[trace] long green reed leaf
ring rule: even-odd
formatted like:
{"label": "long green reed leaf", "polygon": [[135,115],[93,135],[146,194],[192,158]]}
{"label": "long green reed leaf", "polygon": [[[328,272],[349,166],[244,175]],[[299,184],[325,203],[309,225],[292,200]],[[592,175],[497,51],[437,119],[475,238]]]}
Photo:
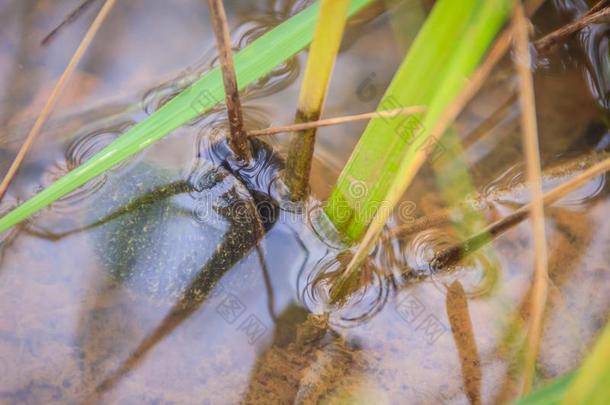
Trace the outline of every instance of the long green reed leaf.
{"label": "long green reed leaf", "polygon": [[591,352],[577,372],[574,380],[570,385],[565,397],[562,402],[563,405],[585,404],[598,405],[604,405],[610,403],[610,322],[608,322],[597,340]]}
{"label": "long green reed leaf", "polygon": [[514,405],[552,405],[556,404],[569,405],[587,404],[604,405],[610,403],[610,391],[609,387],[610,381],[610,322],[608,322],[591,351],[579,369],[566,375],[539,389],[514,403]]}
{"label": "long green reed leaf", "polygon": [[435,6],[379,105],[379,110],[401,105],[428,105],[429,109],[421,121],[413,118],[407,119],[372,119],[343,171],[325,209],[325,213],[341,234],[350,241],[358,241],[373,218],[380,212],[389,215],[389,209],[397,202],[388,200],[391,191],[396,191],[394,199],[406,189],[418,167],[414,164],[422,146],[428,142],[436,122],[464,84],[464,80],[474,69],[504,21],[512,4],[512,0],[467,0],[459,2],[448,0],[440,0]]}
{"label": "long green reed leaf", "polygon": [[527,396],[513,403],[513,405],[557,405],[561,403],[570,384],[574,379],[574,372],[565,375],[549,383]]}
{"label": "long green reed leaf", "polygon": [[[17,224],[126,159],[144,149],[187,122],[204,113],[223,100],[225,96],[220,69],[215,68],[158,110],[148,118],[138,124],[86,162],[63,177],[0,219],[0,233]],[[297,53],[311,42],[320,4],[316,3],[278,26],[258,39],[235,55],[235,64],[238,86],[241,89],[263,77],[278,65]],[[351,0],[348,15],[352,15],[375,0]]]}

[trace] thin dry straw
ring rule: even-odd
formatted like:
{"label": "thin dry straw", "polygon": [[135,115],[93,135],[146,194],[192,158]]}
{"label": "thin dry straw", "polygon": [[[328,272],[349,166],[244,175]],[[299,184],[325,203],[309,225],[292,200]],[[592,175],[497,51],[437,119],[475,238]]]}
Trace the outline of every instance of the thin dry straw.
{"label": "thin dry straw", "polygon": [[602,1],[595,6],[587,13],[577,20],[558,29],[552,32],[535,42],[536,48],[540,51],[547,51],[554,45],[562,41],[564,41],[570,36],[591,24],[596,23],[610,16],[610,7],[605,7],[605,1]]}
{"label": "thin dry straw", "polygon": [[395,117],[401,115],[408,115],[425,112],[426,108],[423,106],[412,106],[383,111],[372,112],[346,116],[329,118],[320,120],[283,126],[267,128],[258,130],[249,131],[247,136],[254,137],[272,135],[280,133],[295,132],[301,131],[309,129],[343,124],[358,121],[367,120],[378,117]]}
{"label": "thin dry straw", "polygon": [[[482,231],[466,240],[453,245],[439,253],[433,260],[433,266],[439,268],[453,265],[483,245],[525,219],[531,209],[531,204],[526,204],[513,213],[490,225]],[[544,206],[549,206],[570,193],[574,191],[593,178],[610,170],[610,158],[606,158],[573,178],[548,192],[543,195],[543,200]]]}
{"label": "thin dry straw", "polygon": [[37,137],[60,97],[61,94],[65,87],[68,80],[73,73],[86,50],[89,46],[98,30],[110,11],[116,0],[107,0],[101,9],[72,57],[69,63],[56,84],[50,96],[19,151],[0,185],[0,200],[4,196],[12,180],[16,174],[26,155]]}
{"label": "thin dry straw", "polygon": [[532,200],[530,214],[532,221],[534,248],[534,279],[532,293],[531,309],[525,359],[523,386],[522,393],[526,394],[531,390],[540,343],[544,310],[546,305],[548,286],[548,273],[547,266],[548,260],[545,229],[544,209],[542,198],[542,189],[541,172],[536,115],[535,99],[529,49],[528,23],[521,4],[517,2],[513,16],[513,27],[515,38],[514,46],[515,50],[515,66],[519,79],[519,89],[521,105],[521,117],[522,137],[526,158],[526,169]]}
{"label": "thin dry straw", "polygon": [[251,158],[251,153],[247,137],[244,131],[242,111],[234,65],[232,48],[226,15],[222,0],[208,0],[213,29],[215,33],[226,97],[226,104],[229,121],[230,133],[229,143],[233,151],[238,159],[246,161]]}

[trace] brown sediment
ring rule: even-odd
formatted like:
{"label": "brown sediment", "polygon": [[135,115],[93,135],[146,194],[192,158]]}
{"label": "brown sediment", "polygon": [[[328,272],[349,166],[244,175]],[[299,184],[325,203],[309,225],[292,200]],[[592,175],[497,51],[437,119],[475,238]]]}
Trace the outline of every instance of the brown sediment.
{"label": "brown sediment", "polygon": [[242,110],[233,60],[233,55],[226,15],[222,0],[208,0],[208,2],[213,28],[216,38],[226,97],[225,99],[229,121],[230,133],[229,143],[233,151],[238,159],[246,161],[251,160],[251,151],[243,125],[243,119]]}
{"label": "brown sediment", "polygon": [[[259,358],[251,374],[250,383],[243,402],[247,404],[274,403],[300,403],[311,404],[318,403],[335,388],[340,385],[344,377],[352,371],[358,350],[348,348],[345,340],[330,330],[326,316],[309,314],[301,324],[291,326],[294,330],[294,339],[288,343],[283,342],[276,336],[273,343]],[[281,314],[280,319],[292,314]]]}

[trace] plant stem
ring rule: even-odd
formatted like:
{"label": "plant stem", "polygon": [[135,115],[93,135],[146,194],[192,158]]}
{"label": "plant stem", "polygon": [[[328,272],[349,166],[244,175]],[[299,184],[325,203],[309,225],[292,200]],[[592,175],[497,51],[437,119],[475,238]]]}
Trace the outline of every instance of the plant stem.
{"label": "plant stem", "polygon": [[[526,204],[511,214],[492,224],[482,231],[464,241],[460,242],[449,247],[438,254],[432,261],[432,266],[437,269],[453,265],[461,260],[471,253],[512,227],[525,219],[531,210],[531,204]],[[606,158],[573,178],[548,192],[543,195],[543,202],[544,206],[549,206],[570,193],[574,191],[593,178],[610,170],[610,158]]]}
{"label": "plant stem", "polygon": [[522,393],[527,394],[532,387],[542,332],[542,326],[544,311],[546,305],[548,286],[548,273],[547,266],[548,260],[545,230],[544,210],[543,205],[540,157],[536,116],[535,97],[533,87],[533,77],[530,69],[531,61],[528,47],[529,43],[528,23],[521,4],[517,2],[513,16],[513,28],[515,36],[515,65],[519,79],[519,87],[521,106],[521,123],[526,159],[526,171],[532,198],[530,215],[532,220],[534,247],[534,279],[533,283],[530,318],[525,357],[523,386]]}
{"label": "plant stem", "polygon": [[255,130],[247,132],[248,137],[254,137],[271,135],[280,133],[293,132],[298,132],[301,134],[306,134],[305,130],[322,127],[338,125],[358,121],[371,119],[377,117],[393,117],[401,115],[411,115],[417,113],[425,112],[425,107],[421,106],[413,106],[384,111],[379,111],[331,118],[283,126],[267,128],[259,130]]}
{"label": "plant stem", "polygon": [[604,5],[599,3],[590,10],[590,11],[577,20],[550,33],[535,42],[536,49],[541,52],[550,50],[552,47],[560,42],[565,41],[570,36],[591,24],[599,22],[601,20],[610,16],[610,7],[604,7]]}
{"label": "plant stem", "polygon": [[[426,105],[428,109],[425,115],[408,119],[372,119],[342,172],[329,200],[323,210],[339,233],[349,242],[355,242],[361,239],[378,211],[385,205],[383,211],[387,213],[393,205],[388,196],[393,192],[394,180],[407,178],[400,168],[406,160],[409,165],[414,163],[415,155],[432,149],[432,144],[427,143],[432,136],[432,130],[437,120],[464,84],[464,79],[472,73],[502,24],[508,12],[511,0],[494,0],[490,1],[470,0],[459,2],[441,0],[437,2],[379,104],[381,110],[403,105]],[[351,193],[355,186],[366,189],[365,195]],[[437,60],[449,61],[440,65]]]}
{"label": "plant stem", "polygon": [[229,143],[232,150],[238,159],[245,161],[251,160],[251,150],[243,126],[243,120],[242,111],[234,65],[232,48],[226,15],[222,0],[208,0],[213,29],[216,37],[217,46],[225,91],[225,99],[229,121],[230,131]]}
{"label": "plant stem", "polygon": [[[349,0],[321,0],[320,12],[306,67],[300,93],[295,122],[300,123],[319,120],[325,100],[330,79],[345,27]],[[308,190],[309,177],[315,143],[316,127],[310,127],[292,135],[288,151],[284,180],[289,190],[291,200],[298,201],[306,197]]]}
{"label": "plant stem", "polygon": [[113,6],[116,0],[106,0],[106,2],[91,25],[55,86],[46,103],[14,160],[0,185],[0,200],[4,196],[12,180],[16,174],[26,155],[35,140],[38,136],[44,124],[50,115],[53,109],[56,105],[70,77],[105,19]]}
{"label": "plant stem", "polygon": [[[220,68],[215,67],[152,114],[132,127],[117,139],[79,166],[63,176],[55,182],[26,201],[0,219],[0,233],[21,222],[92,179],[104,173],[119,163],[148,147],[182,125],[208,111],[217,104],[225,96]],[[314,4],[288,19],[254,41],[235,55],[235,64],[238,77],[238,87],[242,89],[265,76],[274,68],[303,49],[312,39],[319,3]],[[374,0],[351,0],[349,11],[350,17]]]}
{"label": "plant stem", "polygon": [[[510,42],[510,33],[506,30],[496,42],[483,63],[474,73],[471,79],[461,91],[448,103],[441,102],[437,105],[436,116],[432,117],[427,116],[424,122],[433,126],[430,131],[426,131],[426,124],[424,124],[424,134],[419,136],[424,138],[419,148],[407,148],[407,153],[397,171],[393,181],[383,201],[383,208],[377,211],[346,271],[346,275],[355,270],[366,256],[376,241],[391,212],[423,163],[432,152],[438,140],[451,124],[460,112],[481,87],[485,79],[503,55],[506,47]],[[502,14],[498,12],[498,4],[493,4],[491,9],[486,10],[488,13],[480,12],[485,16],[480,19],[486,23],[490,13],[498,13],[494,16],[502,20]],[[463,45],[454,63],[462,62],[461,58],[465,56],[472,50],[467,40]],[[480,26],[469,30],[467,38],[472,34],[477,38],[480,34],[476,28],[481,29]],[[457,82],[448,84],[448,88],[455,86]],[[497,21],[495,27],[499,28]],[[441,105],[443,110],[439,112]],[[445,93],[440,95],[446,97]]]}

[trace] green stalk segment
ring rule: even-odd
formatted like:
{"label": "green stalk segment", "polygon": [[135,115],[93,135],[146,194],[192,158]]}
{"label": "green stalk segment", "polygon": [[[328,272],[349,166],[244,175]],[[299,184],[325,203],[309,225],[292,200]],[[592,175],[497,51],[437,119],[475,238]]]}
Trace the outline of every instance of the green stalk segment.
{"label": "green stalk segment", "polygon": [[[295,122],[299,123],[313,121],[317,121],[320,117],[325,100],[330,79],[345,27],[349,0],[321,0],[320,14],[311,46],[300,92]],[[315,142],[316,128],[312,128],[301,132],[292,134],[286,163],[285,182],[290,192],[290,198],[294,201],[299,201],[306,197],[308,189],[309,177]]]}
{"label": "green stalk segment", "polygon": [[[216,67],[149,117],[135,126],[90,159],[0,219],[0,233],[17,224],[126,159],[144,149],[182,125],[211,109],[225,97],[220,69]],[[258,39],[235,55],[235,63],[238,87],[242,89],[269,73],[272,69],[297,53],[309,44],[312,39],[317,17],[319,13],[319,3],[316,3],[278,26]],[[374,0],[351,0],[348,15],[353,15]]]}
{"label": "green stalk segment", "polygon": [[368,125],[348,163],[344,169],[332,194],[324,209],[325,213],[343,237],[352,242],[359,240],[378,211],[386,217],[410,182],[417,167],[416,154],[429,139],[435,123],[463,86],[465,80],[474,70],[505,20],[511,5],[512,0],[466,0],[458,2],[451,0],[439,0],[429,16],[381,101],[378,110],[384,110],[406,105],[425,105],[429,107],[425,115],[393,118],[374,118]]}

